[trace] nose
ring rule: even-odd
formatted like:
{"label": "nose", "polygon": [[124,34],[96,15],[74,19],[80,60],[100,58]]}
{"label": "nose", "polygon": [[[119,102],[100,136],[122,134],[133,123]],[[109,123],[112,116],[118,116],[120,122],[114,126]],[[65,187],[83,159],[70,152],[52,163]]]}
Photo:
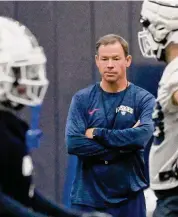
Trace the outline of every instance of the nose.
{"label": "nose", "polygon": [[112,59],[109,59],[108,62],[107,67],[109,68],[113,68],[114,66]]}

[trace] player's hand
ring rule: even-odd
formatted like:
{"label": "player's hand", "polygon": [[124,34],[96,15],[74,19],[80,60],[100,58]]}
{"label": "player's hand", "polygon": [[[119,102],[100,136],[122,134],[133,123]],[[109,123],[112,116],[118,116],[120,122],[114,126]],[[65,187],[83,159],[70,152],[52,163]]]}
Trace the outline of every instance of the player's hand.
{"label": "player's hand", "polygon": [[92,139],[93,139],[93,132],[95,128],[90,128],[86,130],[85,135],[87,138]]}
{"label": "player's hand", "polygon": [[134,126],[131,128],[135,128],[139,126],[140,124],[140,120],[138,120]]}

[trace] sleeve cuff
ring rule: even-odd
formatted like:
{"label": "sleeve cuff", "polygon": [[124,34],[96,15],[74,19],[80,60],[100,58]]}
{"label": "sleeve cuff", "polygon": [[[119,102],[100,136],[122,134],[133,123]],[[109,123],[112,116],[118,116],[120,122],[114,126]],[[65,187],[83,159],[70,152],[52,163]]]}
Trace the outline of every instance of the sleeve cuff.
{"label": "sleeve cuff", "polygon": [[97,139],[96,140],[100,138],[101,138],[101,131],[103,131],[99,128],[95,128],[93,131],[93,139]]}

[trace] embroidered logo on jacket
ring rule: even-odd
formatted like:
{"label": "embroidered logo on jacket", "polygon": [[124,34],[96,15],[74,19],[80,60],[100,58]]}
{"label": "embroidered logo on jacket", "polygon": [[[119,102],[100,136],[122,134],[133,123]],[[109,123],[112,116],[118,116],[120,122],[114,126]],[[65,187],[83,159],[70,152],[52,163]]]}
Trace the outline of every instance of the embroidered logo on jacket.
{"label": "embroidered logo on jacket", "polygon": [[96,109],[90,110],[88,112],[89,115],[93,115],[96,111],[101,110],[98,108],[94,108]]}
{"label": "embroidered logo on jacket", "polygon": [[118,113],[120,111],[122,115],[125,115],[127,113],[133,114],[133,108],[132,108],[128,106],[127,106],[122,105],[116,108],[116,113]]}

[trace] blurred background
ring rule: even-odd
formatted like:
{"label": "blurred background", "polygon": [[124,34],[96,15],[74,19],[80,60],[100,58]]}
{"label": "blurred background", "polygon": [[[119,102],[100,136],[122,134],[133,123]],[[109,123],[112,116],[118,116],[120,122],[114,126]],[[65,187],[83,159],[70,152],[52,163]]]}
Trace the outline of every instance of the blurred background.
{"label": "blurred background", "polygon": [[[64,138],[65,124],[69,106],[73,94],[78,90],[86,86],[99,80],[100,78],[94,62],[95,48],[95,43],[98,38],[106,34],[113,33],[118,34],[125,38],[129,43],[130,47],[130,53],[133,57],[133,61],[128,73],[128,77],[130,81],[146,89],[156,96],[157,85],[161,75],[163,65],[152,59],[144,59],[141,55],[138,44],[137,33],[142,28],[139,22],[141,5],[142,1],[5,1],[0,1],[0,15],[10,17],[15,19],[27,26],[37,38],[41,46],[43,46],[48,59],[47,66],[47,76],[50,82],[47,94],[42,109],[40,126],[44,133],[40,148],[33,151],[33,158],[35,166],[35,182],[38,189],[49,198],[57,202],[62,202],[67,203],[68,193],[71,186],[71,180],[73,175],[74,169],[73,165],[68,165],[68,158],[65,146]],[[20,115],[28,120],[28,114],[25,109]]]}

